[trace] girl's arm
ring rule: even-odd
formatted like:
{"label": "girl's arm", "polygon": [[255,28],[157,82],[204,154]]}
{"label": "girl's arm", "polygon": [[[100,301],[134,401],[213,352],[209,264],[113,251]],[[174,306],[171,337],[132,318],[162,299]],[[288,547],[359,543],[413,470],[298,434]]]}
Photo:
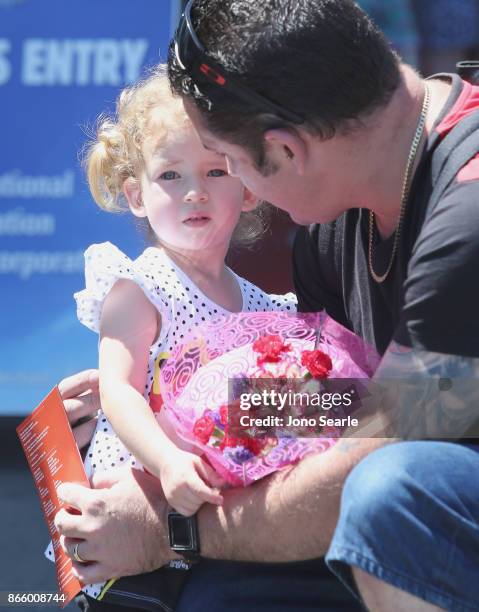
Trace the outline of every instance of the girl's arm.
{"label": "girl's arm", "polygon": [[100,372],[100,396],[103,409],[117,434],[128,449],[151,473],[161,479],[165,494],[168,500],[176,509],[184,514],[193,514],[204,501],[216,504],[222,503],[222,497],[205,483],[218,484],[219,480],[213,470],[197,456],[179,449],[162,430],[142,393],[146,385],[149,349],[162,328],[159,313],[136,284],[128,280],[120,280],[113,286],[104,303],[100,326],[99,368]]}
{"label": "girl's arm", "polygon": [[100,325],[99,369],[100,373],[100,395],[102,407],[117,434],[125,445],[153,474],[158,475],[162,464],[176,448],[169,438],[162,431],[143,395],[147,377],[149,349],[161,328],[160,315],[137,284],[128,280],[118,280],[104,301]]}

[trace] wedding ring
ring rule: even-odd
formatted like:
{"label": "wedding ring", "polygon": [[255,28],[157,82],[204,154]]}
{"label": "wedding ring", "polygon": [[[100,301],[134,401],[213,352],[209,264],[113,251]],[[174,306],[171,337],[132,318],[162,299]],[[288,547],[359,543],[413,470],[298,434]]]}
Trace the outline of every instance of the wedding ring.
{"label": "wedding ring", "polygon": [[73,551],[72,555],[75,560],[80,563],[87,563],[87,560],[84,559],[79,555],[78,550],[79,544],[78,542],[74,544]]}

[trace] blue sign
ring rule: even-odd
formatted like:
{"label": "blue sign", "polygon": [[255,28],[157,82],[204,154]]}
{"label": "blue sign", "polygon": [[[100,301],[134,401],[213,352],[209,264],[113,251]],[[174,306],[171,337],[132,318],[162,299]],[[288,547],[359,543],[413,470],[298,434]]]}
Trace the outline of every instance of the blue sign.
{"label": "blue sign", "polygon": [[73,293],[83,288],[83,253],[88,244],[110,240],[132,257],[136,257],[144,247],[144,238],[138,233],[129,215],[112,215],[98,209],[90,196],[78,156],[98,115],[106,110],[113,110],[116,97],[124,86],[139,77],[146,67],[165,60],[170,33],[170,3],[165,0],[83,0],[78,3],[61,0],[0,0],[0,82],[2,151],[0,158],[0,415],[26,414],[32,410],[54,384],[64,376],[97,364],[97,336],[77,322]]}

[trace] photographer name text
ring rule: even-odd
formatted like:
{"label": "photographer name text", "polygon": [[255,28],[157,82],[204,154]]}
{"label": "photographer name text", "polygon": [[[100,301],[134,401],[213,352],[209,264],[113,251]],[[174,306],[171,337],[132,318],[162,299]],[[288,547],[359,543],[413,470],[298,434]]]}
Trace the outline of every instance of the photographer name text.
{"label": "photographer name text", "polygon": [[[244,412],[239,419],[240,427],[267,427],[358,427],[359,419],[349,416],[335,417],[330,415],[328,411],[351,406],[353,400],[352,396],[355,391],[340,393],[301,393],[289,391],[283,393],[272,389],[251,393],[242,393],[239,398],[239,409]],[[305,406],[310,410],[315,407],[315,415],[294,414],[299,406],[302,410]],[[264,409],[268,408],[276,410],[279,414],[258,414],[258,408]],[[318,414],[318,411],[326,411],[328,414]]]}

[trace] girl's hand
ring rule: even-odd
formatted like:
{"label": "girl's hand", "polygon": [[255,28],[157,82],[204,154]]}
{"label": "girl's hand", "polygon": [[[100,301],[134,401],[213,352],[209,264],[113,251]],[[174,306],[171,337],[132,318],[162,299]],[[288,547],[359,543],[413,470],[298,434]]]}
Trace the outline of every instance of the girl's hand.
{"label": "girl's hand", "polygon": [[225,484],[223,479],[215,473],[213,469],[200,457],[194,454],[178,449],[169,455],[168,462],[161,466],[160,474],[161,484],[166,498],[171,506],[178,512],[186,516],[194,515],[204,502],[219,505],[223,504],[223,498],[217,489]]}

